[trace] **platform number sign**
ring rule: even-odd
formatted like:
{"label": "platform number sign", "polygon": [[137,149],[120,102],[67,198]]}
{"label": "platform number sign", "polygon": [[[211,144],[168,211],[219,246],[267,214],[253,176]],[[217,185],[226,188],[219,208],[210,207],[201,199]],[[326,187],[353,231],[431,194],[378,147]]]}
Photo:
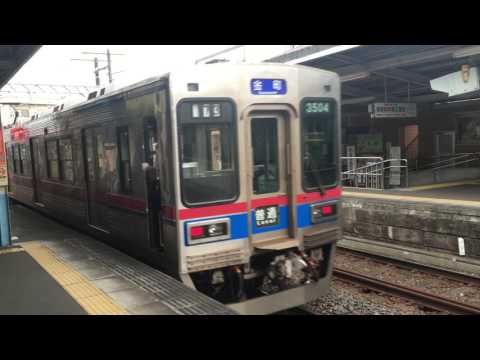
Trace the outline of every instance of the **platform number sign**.
{"label": "platform number sign", "polygon": [[279,224],[279,209],[277,205],[261,207],[255,209],[255,217],[256,227],[271,226]]}

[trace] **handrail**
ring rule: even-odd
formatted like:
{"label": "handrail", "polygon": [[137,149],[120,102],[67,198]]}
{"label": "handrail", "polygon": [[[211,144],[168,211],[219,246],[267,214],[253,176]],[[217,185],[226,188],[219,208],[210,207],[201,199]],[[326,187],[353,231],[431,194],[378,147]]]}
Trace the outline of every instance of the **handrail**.
{"label": "handrail", "polygon": [[474,155],[480,155],[480,153],[465,153],[463,154],[459,154],[451,158],[439,161],[434,162],[427,165],[425,165],[418,169],[418,170],[422,170],[434,167],[436,165],[447,162],[455,161],[455,160],[467,157]]}
{"label": "handrail", "polygon": [[462,164],[471,162],[475,161],[480,160],[480,155],[479,157],[472,159],[470,159],[459,162],[453,163],[455,164],[450,164],[442,166],[432,169],[433,172],[437,171],[441,169],[452,167]]}
{"label": "handrail", "polygon": [[[342,172],[344,174],[351,174],[350,172],[355,170],[359,170],[364,169],[370,167],[374,167],[387,162],[394,161],[403,161],[408,162],[408,160],[406,159],[388,159],[372,164],[366,165],[362,167]],[[366,174],[364,173],[363,173],[361,174]]]}
{"label": "handrail", "polygon": [[[364,185],[363,187],[367,188],[384,189],[385,171],[391,169],[400,169],[405,168],[405,183],[408,187],[408,159],[390,159],[384,160],[380,157],[341,157],[341,160],[355,160],[359,159],[376,160],[381,160],[370,164],[342,172],[342,181],[353,181],[356,187],[360,184]],[[392,165],[393,161],[399,162],[399,165]],[[388,162],[389,164],[385,166]],[[400,176],[402,175],[400,171]]]}

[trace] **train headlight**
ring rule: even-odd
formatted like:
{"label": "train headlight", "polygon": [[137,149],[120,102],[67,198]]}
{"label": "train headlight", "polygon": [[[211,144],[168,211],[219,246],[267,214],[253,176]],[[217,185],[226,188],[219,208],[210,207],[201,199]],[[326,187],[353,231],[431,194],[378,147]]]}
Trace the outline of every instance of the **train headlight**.
{"label": "train headlight", "polygon": [[328,203],[326,204],[316,204],[311,206],[311,222],[314,224],[321,222],[323,219],[335,216],[337,213],[337,204],[335,203]]}
{"label": "train headlight", "polygon": [[187,233],[188,243],[194,245],[192,244],[196,244],[208,242],[221,240],[225,240],[230,238],[230,219],[226,218],[226,219],[211,220],[207,221],[194,222],[187,225],[188,232]]}

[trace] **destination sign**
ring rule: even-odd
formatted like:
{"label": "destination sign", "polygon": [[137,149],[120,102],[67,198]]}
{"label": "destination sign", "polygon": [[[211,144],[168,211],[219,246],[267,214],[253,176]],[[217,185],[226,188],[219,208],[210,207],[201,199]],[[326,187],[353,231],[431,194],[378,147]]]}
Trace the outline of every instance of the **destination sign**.
{"label": "destination sign", "polygon": [[251,93],[255,95],[282,95],[286,94],[287,90],[287,85],[285,79],[251,79]]}

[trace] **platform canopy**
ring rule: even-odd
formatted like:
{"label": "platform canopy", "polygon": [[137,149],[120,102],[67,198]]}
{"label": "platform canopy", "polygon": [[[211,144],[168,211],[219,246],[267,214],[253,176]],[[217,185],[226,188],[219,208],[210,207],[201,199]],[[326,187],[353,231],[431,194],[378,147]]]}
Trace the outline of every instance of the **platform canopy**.
{"label": "platform canopy", "polygon": [[0,45],[0,90],[36,52],[40,49],[41,45]]}
{"label": "platform canopy", "polygon": [[303,47],[268,60],[268,62],[278,62],[290,64],[300,64],[336,72],[341,76],[343,104],[362,104],[377,101],[383,102],[386,96],[388,102],[403,102],[428,103],[475,98],[479,96],[480,91],[473,93],[463,94],[457,97],[449,97],[448,93],[431,90],[430,80],[455,72],[460,71],[463,65],[475,67],[480,65],[480,45],[371,45],[345,46],[345,50],[332,53],[324,51],[319,44],[307,47]]}

